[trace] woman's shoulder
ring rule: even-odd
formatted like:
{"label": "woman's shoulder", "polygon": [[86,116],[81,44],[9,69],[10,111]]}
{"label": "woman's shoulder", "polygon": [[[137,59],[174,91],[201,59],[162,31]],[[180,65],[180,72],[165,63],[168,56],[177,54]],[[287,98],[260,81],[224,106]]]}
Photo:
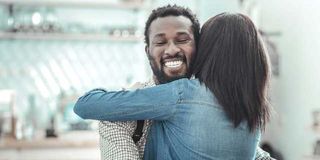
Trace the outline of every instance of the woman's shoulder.
{"label": "woman's shoulder", "polygon": [[190,101],[197,101],[202,102],[209,103],[213,105],[218,105],[214,96],[210,90],[205,86],[205,84],[200,82],[199,79],[194,78],[192,79],[185,78],[177,80],[176,81],[176,86],[179,86],[182,96],[183,99]]}
{"label": "woman's shoulder", "polygon": [[205,86],[204,84],[200,83],[201,82],[197,79],[182,78],[171,82],[172,87],[177,87],[180,92],[190,92],[188,93],[194,92],[198,92],[202,90],[204,91],[206,87]]}
{"label": "woman's shoulder", "polygon": [[178,84],[182,85],[189,86],[197,87],[201,85],[200,81],[198,79],[192,78],[191,79],[187,78],[183,78],[176,80],[171,83],[176,83],[176,85],[180,85]]}

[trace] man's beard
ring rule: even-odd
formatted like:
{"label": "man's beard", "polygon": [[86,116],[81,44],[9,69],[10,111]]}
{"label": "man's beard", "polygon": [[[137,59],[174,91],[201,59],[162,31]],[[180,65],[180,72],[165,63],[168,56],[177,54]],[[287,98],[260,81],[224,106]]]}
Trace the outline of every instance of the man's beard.
{"label": "man's beard", "polygon": [[151,67],[154,75],[159,83],[160,84],[168,83],[172,81],[177,80],[182,78],[186,78],[191,77],[187,74],[189,73],[182,74],[184,75],[170,76],[166,75],[163,69],[163,66],[161,66],[161,69],[158,69],[156,66],[152,65]]}
{"label": "man's beard", "polygon": [[[190,76],[188,68],[189,68],[187,65],[187,68],[186,73],[180,74],[173,76],[169,76],[165,73],[164,68],[164,64],[162,63],[159,64],[162,66],[158,67],[156,64],[154,59],[149,59],[151,68],[155,77],[159,84],[169,83],[169,82],[183,78],[189,78]],[[179,57],[183,59],[183,63],[186,63],[186,58],[184,57]]]}

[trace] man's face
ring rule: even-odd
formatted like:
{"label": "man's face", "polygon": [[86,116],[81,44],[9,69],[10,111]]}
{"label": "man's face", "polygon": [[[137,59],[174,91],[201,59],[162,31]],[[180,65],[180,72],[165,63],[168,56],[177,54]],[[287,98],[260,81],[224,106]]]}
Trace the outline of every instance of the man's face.
{"label": "man's face", "polygon": [[149,30],[149,46],[146,46],[146,52],[154,75],[156,79],[160,84],[169,82],[178,79],[188,77],[188,72],[191,60],[195,51],[195,44],[193,32],[191,27],[192,23],[189,19],[183,16],[169,16],[167,17],[161,17],[154,20],[151,24]]}

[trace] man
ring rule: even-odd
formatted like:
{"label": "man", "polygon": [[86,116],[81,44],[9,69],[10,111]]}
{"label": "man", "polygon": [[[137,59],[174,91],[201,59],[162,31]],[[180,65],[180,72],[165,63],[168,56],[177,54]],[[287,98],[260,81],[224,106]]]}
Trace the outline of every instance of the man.
{"label": "man", "polygon": [[[161,84],[170,82],[174,80],[187,77],[190,78],[189,72],[190,64],[195,53],[198,39],[200,26],[198,20],[189,9],[183,8],[175,5],[173,6],[166,6],[153,10],[146,23],[144,36],[146,45],[145,50],[153,72],[153,79],[155,84]],[[141,140],[135,136],[139,131],[140,127],[135,131],[136,127],[142,124],[140,120],[138,123],[134,121],[128,122],[108,122],[104,121],[99,123],[99,129],[101,140],[101,152],[103,159],[142,159],[148,129],[151,125],[151,121],[146,121],[143,127]],[[271,159],[268,154],[264,152],[259,148],[257,151],[256,159],[265,160]],[[153,83],[149,83],[139,87],[144,87],[151,86]],[[137,141],[135,145],[134,138]]]}

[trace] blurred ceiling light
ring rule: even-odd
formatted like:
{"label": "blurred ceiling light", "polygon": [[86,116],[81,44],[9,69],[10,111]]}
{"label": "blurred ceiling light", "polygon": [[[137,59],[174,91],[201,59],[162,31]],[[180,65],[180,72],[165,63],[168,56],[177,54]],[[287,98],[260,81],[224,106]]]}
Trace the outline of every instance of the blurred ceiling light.
{"label": "blurred ceiling light", "polygon": [[32,17],[32,21],[33,25],[39,25],[41,23],[42,19],[42,17],[40,13],[38,12],[34,12],[36,13],[33,13]]}

